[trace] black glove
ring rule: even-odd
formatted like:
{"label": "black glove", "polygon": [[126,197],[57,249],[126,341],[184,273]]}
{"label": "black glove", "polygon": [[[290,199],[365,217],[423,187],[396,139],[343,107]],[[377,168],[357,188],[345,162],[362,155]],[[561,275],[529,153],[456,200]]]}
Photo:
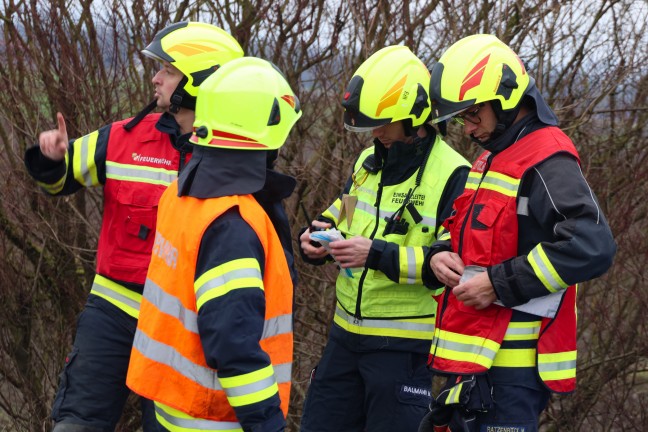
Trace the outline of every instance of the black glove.
{"label": "black glove", "polygon": [[424,416],[419,425],[418,432],[445,432],[452,417],[453,410],[452,407],[441,405],[439,404],[433,399],[430,405],[430,411]]}

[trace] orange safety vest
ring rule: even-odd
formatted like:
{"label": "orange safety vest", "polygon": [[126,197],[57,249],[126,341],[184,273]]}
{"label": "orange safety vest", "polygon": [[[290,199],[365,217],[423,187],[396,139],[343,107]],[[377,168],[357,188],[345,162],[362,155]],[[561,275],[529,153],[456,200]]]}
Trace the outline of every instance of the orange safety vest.
{"label": "orange safety vest", "polygon": [[[557,127],[547,127],[527,135],[502,152],[492,156],[489,170],[485,172],[491,152],[484,152],[473,165],[464,192],[454,203],[455,212],[443,225],[450,232],[452,249],[460,255],[465,265],[492,266],[518,256],[518,227],[517,202],[521,180],[527,171],[557,153],[567,153],[580,160],[572,141]],[[437,371],[456,374],[481,374],[490,369],[511,321],[512,309],[493,304],[481,311],[463,304],[448,289],[438,299],[437,324],[430,354],[430,367]],[[575,389],[576,337],[576,286],[570,286],[563,292],[555,318],[542,318],[536,353],[536,363],[540,377],[549,389],[556,392],[569,392]]]}
{"label": "orange safety vest", "polygon": [[[273,225],[264,210],[251,195],[221,197],[203,200],[187,196],[177,197],[177,180],[162,195],[155,242],[144,291],[139,320],[128,371],[127,385],[138,394],[197,418],[210,420],[229,425],[236,424],[237,418],[226,396],[233,396],[231,389],[223,389],[217,372],[206,364],[197,326],[197,303],[194,287],[196,263],[202,236],[211,223],[230,208],[237,206],[242,217],[255,231],[264,249],[266,259],[263,271],[263,287],[266,300],[265,324],[260,346],[270,357],[274,375],[264,380],[275,379],[278,386],[282,412],[287,415],[291,384],[290,377],[293,354],[292,303],[293,286],[284,252]],[[250,388],[251,384],[233,390],[240,394]],[[183,229],[178,229],[179,221],[183,222]]]}

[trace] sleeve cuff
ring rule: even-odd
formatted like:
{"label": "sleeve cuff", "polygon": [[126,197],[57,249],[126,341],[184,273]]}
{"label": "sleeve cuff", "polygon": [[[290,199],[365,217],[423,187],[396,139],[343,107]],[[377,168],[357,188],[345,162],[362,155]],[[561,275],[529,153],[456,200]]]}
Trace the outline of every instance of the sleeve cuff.
{"label": "sleeve cuff", "polygon": [[366,267],[374,270],[378,270],[378,267],[384,251],[387,246],[387,242],[383,240],[374,239],[370,248],[366,263]]}

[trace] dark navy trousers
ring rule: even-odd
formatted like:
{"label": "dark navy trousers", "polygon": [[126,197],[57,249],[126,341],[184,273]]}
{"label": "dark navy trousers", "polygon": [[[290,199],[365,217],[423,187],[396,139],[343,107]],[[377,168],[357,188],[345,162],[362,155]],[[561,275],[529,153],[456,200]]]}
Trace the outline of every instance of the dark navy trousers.
{"label": "dark navy trousers", "polygon": [[[91,294],[78,319],[75,338],[72,350],[67,356],[52,410],[52,418],[56,423],[54,431],[113,431],[120,418],[130,391],[125,384],[132,344],[137,324],[137,320],[100,297]],[[144,432],[157,431],[157,426],[152,401],[142,399],[142,409]]]}
{"label": "dark navy trousers", "polygon": [[[313,371],[303,410],[301,425],[301,432],[411,432],[416,432],[422,418],[427,412],[431,397],[431,375],[426,366],[427,354],[386,349],[378,346],[367,348],[361,345],[368,337],[347,333],[343,340],[336,338],[329,339],[317,368]],[[341,329],[337,328],[336,334],[340,334]],[[380,337],[372,337],[376,342]]]}

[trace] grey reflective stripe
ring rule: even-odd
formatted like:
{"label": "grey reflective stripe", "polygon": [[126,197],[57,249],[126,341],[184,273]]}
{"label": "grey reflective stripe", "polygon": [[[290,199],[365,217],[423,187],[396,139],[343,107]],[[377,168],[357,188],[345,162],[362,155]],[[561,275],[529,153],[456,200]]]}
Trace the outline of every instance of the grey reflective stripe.
{"label": "grey reflective stripe", "polygon": [[497,178],[488,174],[487,174],[483,180],[482,185],[493,185],[512,192],[516,193],[518,189],[519,185],[518,183],[514,184],[510,182],[503,180]]}
{"label": "grey reflective stripe", "polygon": [[143,356],[155,362],[168,366],[182,375],[198,384],[211,390],[222,390],[216,371],[212,369],[194,363],[190,360],[180,354],[175,348],[157,341],[147,336],[145,333],[138,329],[136,332],[133,343],[133,347],[141,352]]}
{"label": "grey reflective stripe", "polygon": [[349,315],[342,309],[338,306],[336,306],[336,315],[348,322],[357,326],[382,329],[391,329],[404,330],[428,332],[434,331],[434,324],[416,323],[385,319],[386,320],[366,319],[358,319]]}
{"label": "grey reflective stripe", "polygon": [[430,217],[424,216],[422,215],[423,218],[421,222],[424,226],[425,225],[432,227],[436,227],[436,218],[434,217]]}
{"label": "grey reflective stripe", "polygon": [[244,385],[235,386],[227,388],[224,388],[228,398],[233,397],[244,396],[258,392],[271,387],[276,383],[274,374],[267,378]]}
{"label": "grey reflective stripe", "polygon": [[197,319],[197,313],[184,307],[179,299],[167,293],[151,280],[147,278],[144,290],[144,298],[151,303],[162,312],[178,319],[183,325],[186,330],[198,334]]}
{"label": "grey reflective stripe", "polygon": [[[360,209],[375,218],[377,209],[371,204],[359,200],[356,206],[356,209]],[[379,214],[380,219],[384,219],[384,218],[392,216],[393,212],[389,211],[381,210]]]}
{"label": "grey reflective stripe", "polygon": [[259,279],[262,283],[262,275],[259,269],[251,268],[243,268],[241,269],[235,269],[215,277],[204,282],[196,291],[196,298],[198,299],[203,295],[213,289],[216,289],[225,285],[233,280],[245,278],[254,278]]}
{"label": "grey reflective stripe", "polygon": [[538,369],[540,373],[547,372],[568,370],[571,369],[575,369],[577,364],[576,359],[556,362],[548,362],[550,363],[542,362],[538,362]]}
{"label": "grey reflective stripe", "polygon": [[416,279],[417,269],[418,267],[416,262],[415,251],[413,247],[406,247],[407,261],[407,275],[406,284],[416,284]]}
{"label": "grey reflective stripe", "polygon": [[530,252],[535,262],[537,267],[540,271],[544,277],[546,282],[557,292],[560,290],[564,290],[565,287],[559,281],[555,279],[550,270],[546,265],[538,251],[538,247],[536,247]]}
{"label": "grey reflective stripe", "polygon": [[283,334],[291,333],[293,328],[292,314],[285,314],[274,318],[268,319],[264,322],[264,326],[263,333],[261,338],[264,339]]}
{"label": "grey reflective stripe", "polygon": [[521,328],[517,327],[513,328],[509,327],[506,331],[505,338],[506,336],[521,335],[533,335],[538,336],[540,327],[540,321],[538,324],[531,327],[527,327]]}
{"label": "grey reflective stripe", "polygon": [[113,299],[118,302],[134,308],[135,310],[139,310],[140,306],[140,303],[132,299],[121,294],[110,288],[102,285],[98,283],[95,278],[91,290],[104,295]]}
{"label": "grey reflective stripe", "polygon": [[431,343],[434,348],[435,346],[443,349],[483,356],[491,360],[495,359],[496,352],[484,346],[469,344],[458,342],[449,341],[445,339],[439,339],[436,335]]}
{"label": "grey reflective stripe", "polygon": [[273,365],[274,373],[276,380],[279,384],[287,383],[291,382],[292,363],[284,363],[280,364]]}
{"label": "grey reflective stripe", "polygon": [[[133,347],[141,352],[143,356],[153,361],[168,366],[188,379],[203,387],[216,391],[223,389],[218,378],[216,370],[196,364],[182,355],[174,348],[151,338],[139,329],[136,332],[133,343]],[[273,365],[274,373],[274,378],[279,383],[285,383],[290,382],[292,363],[281,363],[283,364]]]}
{"label": "grey reflective stripe", "polygon": [[80,167],[81,173],[83,177],[85,186],[89,187],[93,185],[92,181],[92,177],[89,171],[87,160],[89,148],[89,143],[88,145],[90,135],[87,135],[82,138],[81,144]]}
{"label": "grey reflective stripe", "polygon": [[167,186],[177,178],[177,174],[176,172],[153,168],[144,169],[140,166],[136,165],[131,165],[119,164],[112,162],[106,162],[106,178],[126,178],[132,181],[137,181],[155,184],[159,184]]}
{"label": "grey reflective stripe", "polygon": [[518,198],[517,213],[519,215],[528,216],[529,214],[529,199],[530,198],[521,196]]}
{"label": "grey reflective stripe", "polygon": [[335,206],[335,204],[333,204],[326,210],[329,212],[333,215],[336,220],[339,220],[339,211]]}
{"label": "grey reflective stripe", "polygon": [[376,213],[376,208],[372,205],[363,201],[359,200],[358,201],[356,205],[356,209],[359,209],[375,217]]}
{"label": "grey reflective stripe", "polygon": [[228,431],[242,431],[242,427],[238,422],[215,421],[200,419],[189,419],[176,417],[167,412],[156,401],[155,408],[156,415],[163,418],[168,422],[176,427],[196,430],[217,431],[221,430]]}
{"label": "grey reflective stripe", "polygon": [[481,180],[481,177],[476,177],[470,176],[467,178],[466,185],[471,185],[478,186]]}

